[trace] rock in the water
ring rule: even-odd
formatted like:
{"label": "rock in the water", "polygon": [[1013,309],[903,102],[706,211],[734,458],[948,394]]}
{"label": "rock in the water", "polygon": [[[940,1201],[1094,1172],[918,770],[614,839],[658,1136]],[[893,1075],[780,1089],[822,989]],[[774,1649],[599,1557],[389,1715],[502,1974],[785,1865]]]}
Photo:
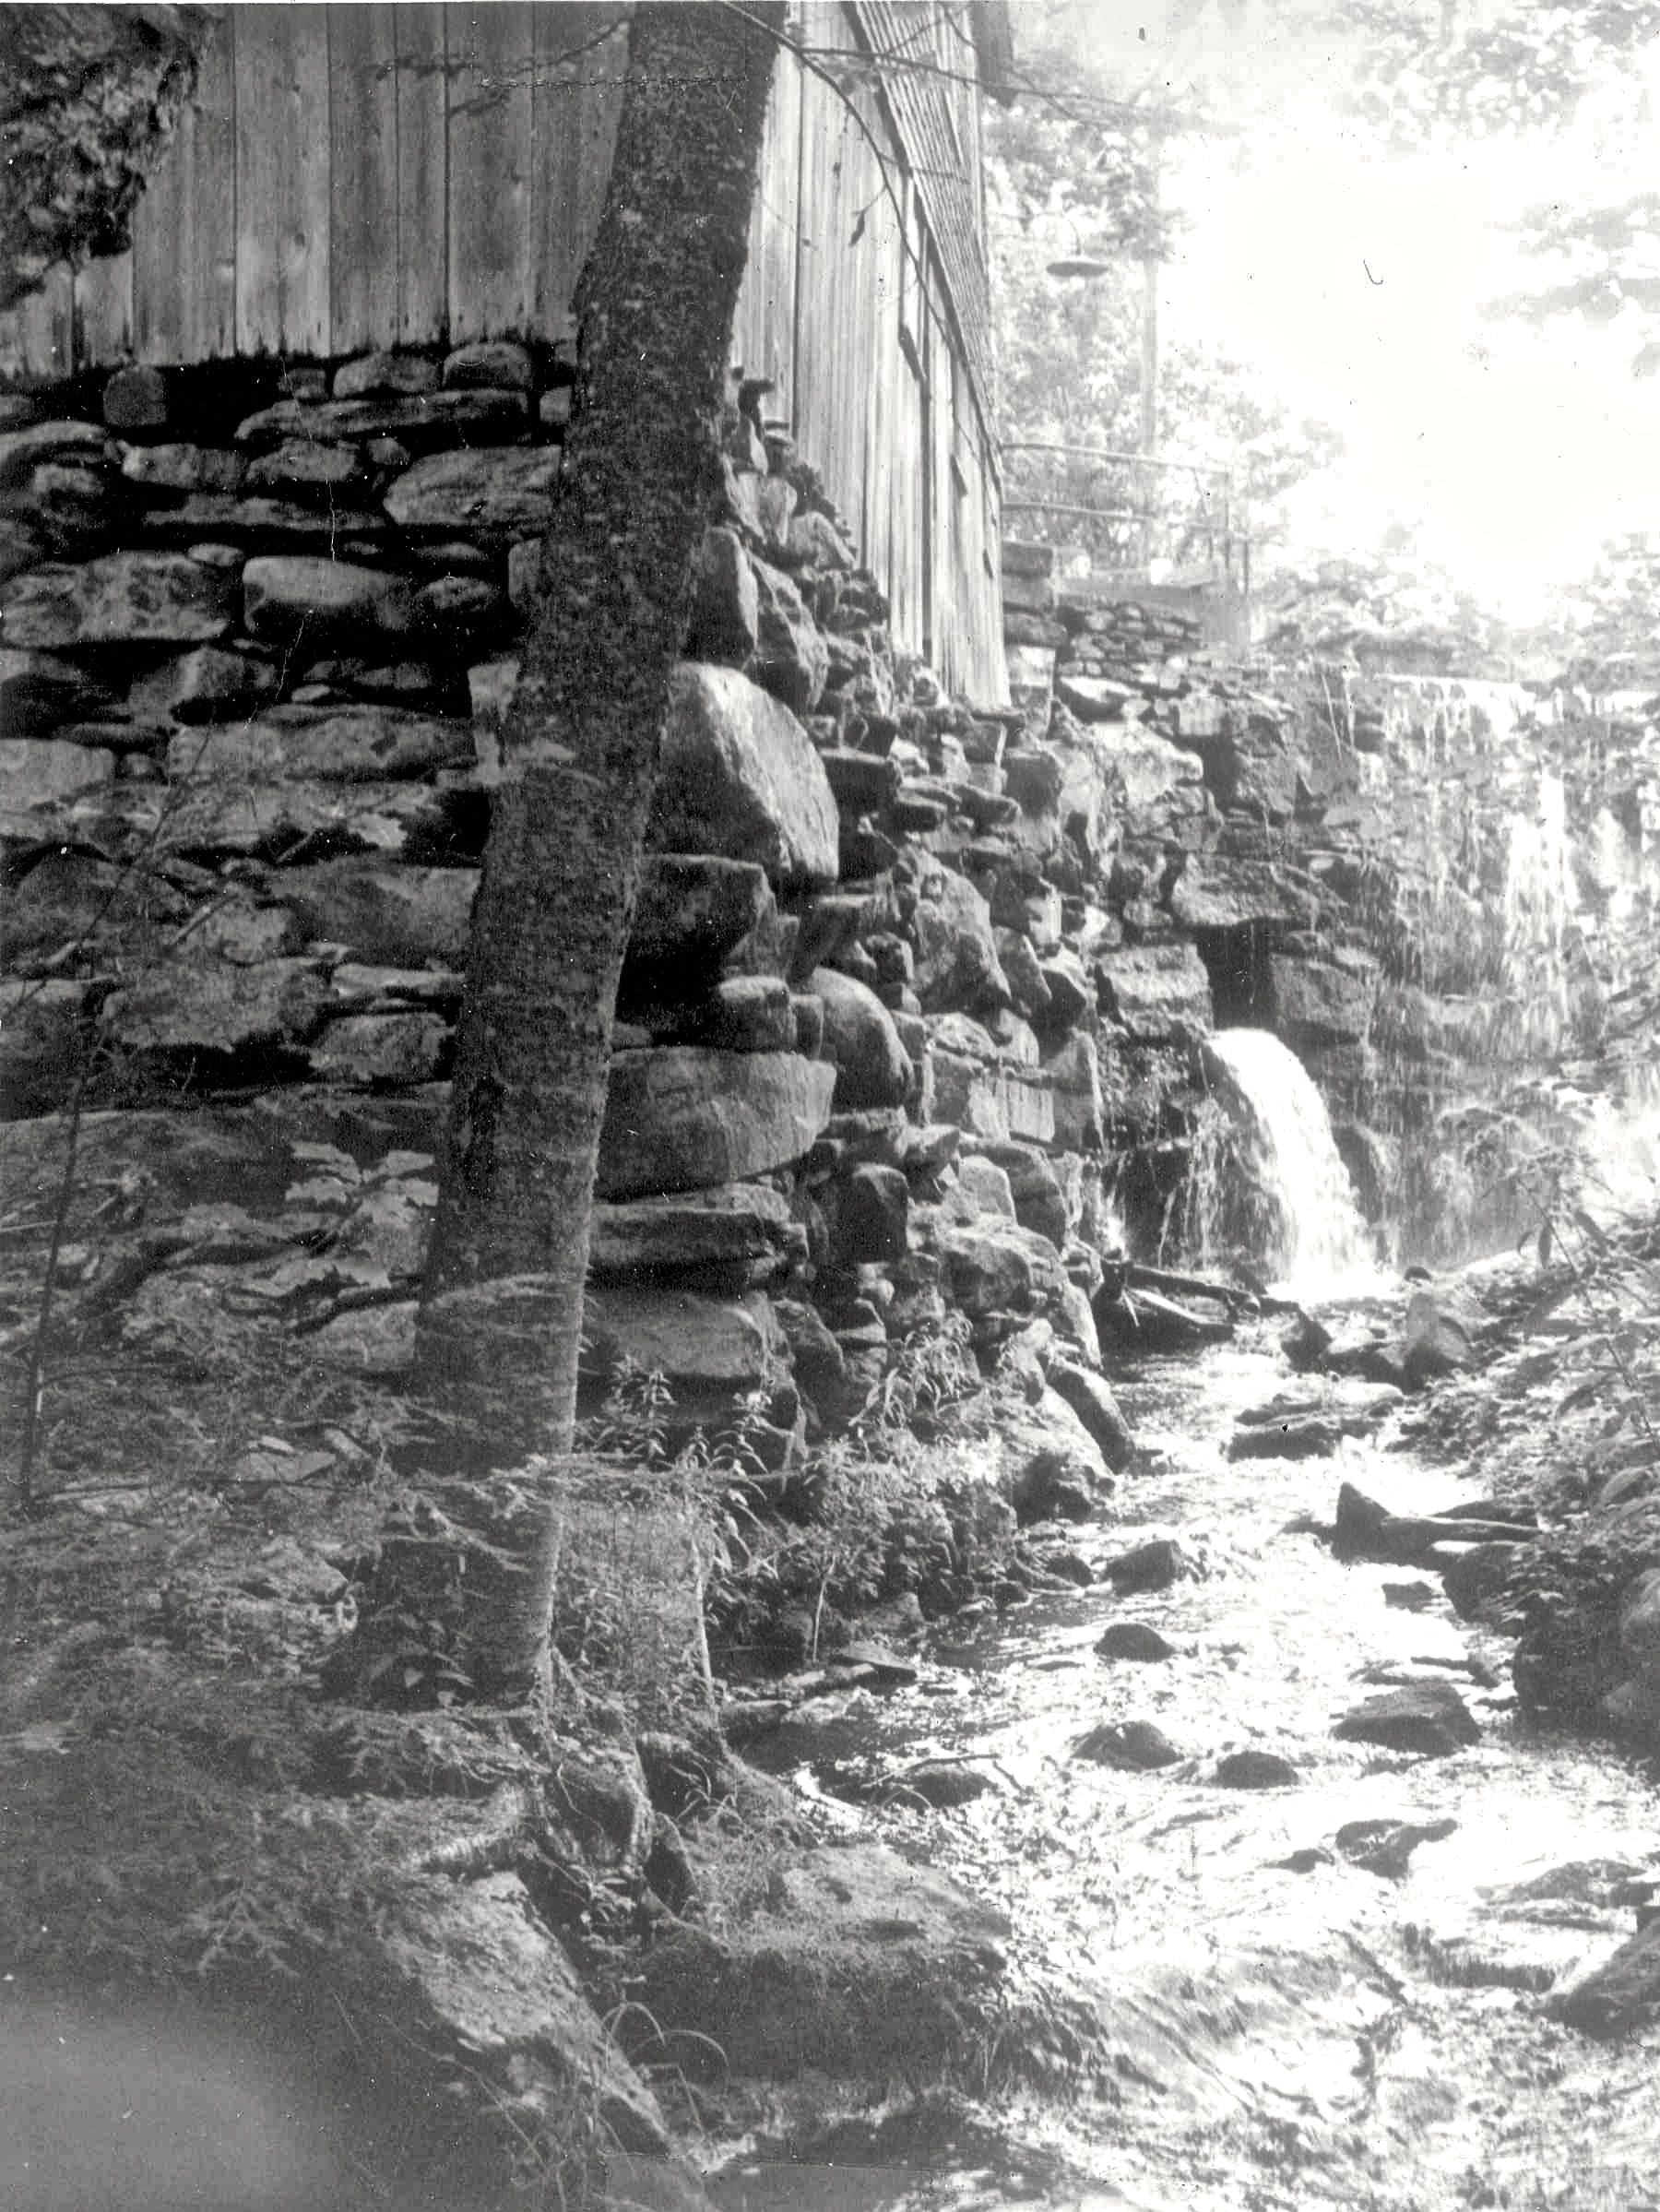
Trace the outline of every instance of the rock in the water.
{"label": "rock in the water", "polygon": [[1085,1734],[1073,1744],[1071,1757],[1124,1771],[1155,1770],[1179,1763],[1182,1755],[1160,1729],[1144,1721],[1103,1723]]}
{"label": "rock in the water", "polygon": [[836,1070],[787,1053],[724,1053],[689,1046],[625,1052],[614,1055],[599,1153],[598,1195],[622,1198],[705,1188],[757,1175],[796,1160],[811,1148],[829,1119]]}
{"label": "rock in the water", "polygon": [[1085,1521],[1096,1512],[1099,1496],[1110,1490],[1110,1476],[1097,1447],[1067,1406],[1048,1390],[1029,1411],[1007,1409],[999,1421],[998,1439],[1002,1464],[1004,1490],[1021,1525],[1052,1519]]}
{"label": "rock in the water", "polygon": [[432,455],[402,472],[386,490],[384,505],[395,522],[412,532],[455,534],[480,533],[497,539],[540,539],[551,522],[553,494],[563,458],[558,446],[463,448]]}
{"label": "rock in the water", "polygon": [[1080,1367],[1070,1361],[1049,1361],[1049,1389],[1065,1400],[1101,1449],[1101,1457],[1116,1475],[1121,1475],[1136,1455],[1136,1442],[1105,1376],[1089,1367]]}
{"label": "rock in the water", "polygon": [[1550,2010],[1563,2023],[1598,2040],[1610,2040],[1648,2028],[1660,2019],[1660,1920],[1655,1920],[1634,1934],[1607,1959],[1551,2001]]}
{"label": "rock in the water", "polygon": [[0,611],[7,647],[26,648],[208,642],[221,636],[232,624],[235,594],[221,573],[178,553],[122,552],[74,565],[47,565],[24,572],[0,589]]}
{"label": "rock in the water", "polygon": [[1268,1421],[1240,1423],[1228,1443],[1227,1457],[1233,1460],[1264,1458],[1297,1459],[1334,1455],[1345,1433],[1334,1421],[1312,1413],[1286,1415]]}
{"label": "rock in the water", "polygon": [[829,888],[837,879],[839,823],[835,802],[817,754],[793,713],[736,670],[682,661],[674,674],[648,840],[658,850],[710,854],[760,864],[774,883],[794,889]]}
{"label": "rock in the water", "polygon": [[836,1066],[835,1105],[839,1112],[903,1105],[913,1080],[912,1064],[900,1042],[892,1016],[872,989],[853,978],[829,968],[813,969],[807,988],[821,1000],[824,1010],[823,1052]]}
{"label": "rock in the water", "polygon": [[1472,1545],[1447,1564],[1442,1574],[1447,1598],[1461,1619],[1473,1620],[1479,1614],[1487,1601],[1503,1590],[1521,1556],[1516,1546],[1505,1541],[1486,1541]]}
{"label": "rock in the water", "polygon": [[1333,1733],[1341,1740],[1376,1743],[1391,1749],[1425,1756],[1444,1757],[1480,1740],[1481,1730],[1460,1695],[1449,1683],[1428,1681],[1370,1697],[1354,1707],[1335,1725]]}
{"label": "rock in the water", "polygon": [[1439,1841],[1454,1833],[1459,1824],[1452,1817],[1428,1823],[1385,1818],[1374,1818],[1349,1822],[1339,1827],[1334,1839],[1339,1852],[1348,1861],[1382,1878],[1399,1880],[1405,1878],[1412,1853],[1420,1843]]}
{"label": "rock in the water", "polygon": [[1473,1365],[1475,1353],[1470,1320],[1452,1310],[1447,1300],[1421,1289],[1409,1300],[1404,1324],[1405,1373],[1416,1385],[1430,1379]]}
{"label": "rock in the water", "polygon": [[1161,1589],[1192,1574],[1192,1566],[1177,1543],[1171,1539],[1153,1539],[1115,1556],[1105,1564],[1103,1573],[1120,1593],[1140,1592]]}
{"label": "rock in the water", "polygon": [[413,592],[408,579],[395,573],[314,555],[286,554],[252,558],[243,572],[243,613],[250,635],[276,644],[291,645],[302,638],[314,648],[364,632],[399,636],[413,628],[416,620]]}
{"label": "rock in the water", "polygon": [[637,1999],[659,2030],[692,2029],[702,2035],[709,2019],[719,2019],[721,2072],[786,2081],[808,2070],[865,2081],[938,2069],[961,2058],[965,2024],[1002,2005],[1008,1922],[943,1875],[875,1844],[819,1847],[775,1865],[765,1898],[754,1912],[721,1930],[680,1922],[643,1955]]}
{"label": "rock in the water", "polygon": [[1279,1755],[1256,1749],[1247,1749],[1223,1756],[1218,1762],[1212,1778],[1218,1786],[1244,1790],[1262,1790],[1294,1786],[1301,1780],[1299,1770],[1292,1762]]}
{"label": "rock in the water", "polygon": [[982,1796],[997,1793],[1002,1786],[994,1772],[981,1763],[967,1758],[939,1758],[927,1760],[907,1768],[895,1778],[886,1793],[901,1801],[917,1800],[935,1809],[948,1809],[970,1802]]}
{"label": "rock in the water", "polygon": [[1097,1654],[1106,1659],[1146,1663],[1164,1661],[1175,1656],[1175,1647],[1151,1625],[1141,1622],[1125,1621],[1112,1623],[1095,1645]]}

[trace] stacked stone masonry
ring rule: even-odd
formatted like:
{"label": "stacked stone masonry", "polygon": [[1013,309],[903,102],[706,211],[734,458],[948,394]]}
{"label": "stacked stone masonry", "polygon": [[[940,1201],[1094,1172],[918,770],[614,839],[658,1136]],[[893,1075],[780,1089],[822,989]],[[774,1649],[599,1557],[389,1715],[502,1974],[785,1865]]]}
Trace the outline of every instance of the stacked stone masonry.
{"label": "stacked stone masonry", "polygon": [[[774,1469],[860,1415],[906,1339],[958,1314],[980,1354],[1029,1360],[1034,1435],[1011,1441],[1012,1485],[1034,1512],[1103,1483],[1123,1437],[1103,1385],[1093,1300],[1120,1237],[1149,1256],[1170,1231],[1204,1088],[1204,1036],[1215,1022],[1258,1020],[1286,1037],[1341,1105],[1357,1162],[1371,1141],[1381,941],[1363,808],[1379,786],[1364,710],[1206,663],[1181,613],[1066,601],[1043,547],[1008,548],[1013,708],[956,703],[890,642],[883,597],[788,434],[730,411],[723,496],[698,553],[691,624],[667,722],[649,862],[622,981],[593,1244],[587,1387],[598,1395],[624,1359],[668,1374],[682,1433],[745,1418]],[[0,825],[6,880],[0,1068],[13,1160],[25,1176],[77,1089],[87,1137],[151,1258],[126,1325],[146,1345],[178,1348],[230,1292],[274,1313],[321,1243],[339,1264],[306,1275],[302,1323],[316,1361],[395,1375],[407,1364],[451,1042],[503,720],[534,597],[572,389],[568,356],[498,342],[320,364],[234,363],[0,398]],[[87,1298],[107,1300],[115,1248],[81,1255]]]}

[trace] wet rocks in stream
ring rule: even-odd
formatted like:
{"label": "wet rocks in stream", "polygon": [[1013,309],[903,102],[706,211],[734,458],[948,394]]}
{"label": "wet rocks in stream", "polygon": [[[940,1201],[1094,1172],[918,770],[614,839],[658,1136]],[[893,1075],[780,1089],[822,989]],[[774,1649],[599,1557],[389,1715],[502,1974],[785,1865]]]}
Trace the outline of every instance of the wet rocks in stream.
{"label": "wet rocks in stream", "polygon": [[1217,1762],[1212,1778],[1219,1787],[1239,1790],[1264,1790],[1294,1786],[1301,1780],[1299,1770],[1291,1761],[1280,1755],[1252,1747],[1226,1755]]}
{"label": "wet rocks in stream", "polygon": [[1346,1861],[1383,1879],[1405,1880],[1413,1852],[1420,1844],[1442,1840],[1456,1831],[1459,1823],[1450,1817],[1428,1823],[1385,1817],[1353,1821],[1339,1827],[1334,1839],[1337,1849]]}
{"label": "wet rocks in stream", "polygon": [[1481,1729],[1458,1692],[1448,1683],[1432,1680],[1385,1692],[1357,1704],[1335,1724],[1333,1732],[1339,1740],[1377,1744],[1388,1749],[1431,1757],[1447,1757],[1480,1740]]}
{"label": "wet rocks in stream", "polygon": [[1120,1594],[1161,1590],[1184,1578],[1192,1576],[1195,1571],[1192,1562],[1173,1540],[1163,1538],[1145,1541],[1105,1562],[1102,1573]]}
{"label": "wet rocks in stream", "polygon": [[1178,1764],[1183,1755],[1159,1729],[1145,1721],[1105,1722],[1087,1731],[1073,1745],[1072,1757],[1122,1771],[1151,1771]]}
{"label": "wet rocks in stream", "polygon": [[1141,1622],[1123,1621],[1111,1623],[1094,1646],[1097,1656],[1106,1660],[1151,1663],[1168,1660],[1175,1656],[1175,1647],[1151,1625]]}

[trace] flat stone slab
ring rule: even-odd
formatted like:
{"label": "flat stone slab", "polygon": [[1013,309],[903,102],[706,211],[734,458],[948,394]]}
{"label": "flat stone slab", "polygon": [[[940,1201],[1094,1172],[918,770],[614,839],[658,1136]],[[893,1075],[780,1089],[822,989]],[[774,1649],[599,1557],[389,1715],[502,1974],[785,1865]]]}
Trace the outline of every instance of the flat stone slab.
{"label": "flat stone slab", "polygon": [[287,776],[351,783],[424,775],[445,767],[470,767],[475,756],[471,726],[464,721],[418,714],[393,707],[367,705],[332,710],[279,709],[263,719],[179,735],[170,742],[167,758],[170,779],[231,782]]}
{"label": "flat stone slab", "polygon": [[396,478],[386,490],[384,503],[387,513],[402,529],[448,534],[480,532],[498,537],[539,539],[545,536],[552,518],[552,495],[561,470],[562,451],[558,446],[469,449],[430,455]]}
{"label": "flat stone slab", "polygon": [[231,628],[235,594],[222,573],[179,553],[125,552],[74,565],[47,565],[18,575],[0,589],[5,635],[9,648],[211,642]]}

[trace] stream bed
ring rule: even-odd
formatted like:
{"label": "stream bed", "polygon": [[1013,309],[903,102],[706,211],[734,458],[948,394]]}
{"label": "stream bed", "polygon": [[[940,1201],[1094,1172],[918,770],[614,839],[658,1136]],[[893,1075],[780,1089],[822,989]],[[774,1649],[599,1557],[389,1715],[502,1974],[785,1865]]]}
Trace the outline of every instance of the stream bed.
{"label": "stream bed", "polygon": [[[1146,1538],[1175,1538],[1193,1572],[1156,1593],[1120,1597],[1107,1582],[937,1630],[916,1683],[884,1695],[860,1690],[817,1701],[755,1753],[848,1822],[947,1871],[1007,1914],[1021,1970],[1064,1976],[1099,2005],[1115,2087],[1014,2116],[1027,2157],[1018,2170],[943,2143],[876,2165],[730,2167],[717,2194],[734,2212],[1013,2205],[1218,2212],[1331,2206],[1420,2212],[1454,2205],[1660,2212],[1660,2050],[1654,2036],[1598,2044],[1550,2019],[1545,1992],[1616,1949],[1660,1872],[1660,1794],[1652,1772],[1607,1745],[1531,1732],[1516,1715],[1506,1642],[1458,1623],[1435,1580],[1398,1567],[1343,1564],[1299,1522],[1328,1521],[1344,1479],[1403,1512],[1429,1512],[1479,1493],[1480,1472],[1425,1464],[1391,1433],[1342,1444],[1335,1458],[1228,1460],[1225,1450],[1239,1412],[1270,1398],[1286,1375],[1272,1327],[1201,1354],[1144,1362],[1114,1378],[1143,1449],[1109,1516],[1069,1539],[1092,1569]],[[1480,1741],[1447,1758],[1419,1757],[1333,1737],[1334,1721],[1381,1685],[1438,1676],[1455,1684],[1480,1725]],[[1120,1771],[1072,1755],[1078,1739],[1100,1722],[1151,1722],[1180,1755],[1159,1771]],[[905,1773],[938,1757],[969,1761],[990,1785],[970,1803],[933,1811],[906,1793]],[[1175,1648],[1159,1662],[1108,1661],[1095,1647],[1115,1621],[1144,1622]],[[1290,1761],[1296,1780],[1252,1790],[1220,1785],[1217,1761],[1246,1749]],[[842,1803],[869,1794],[873,1777],[892,1782],[880,1805]]]}

